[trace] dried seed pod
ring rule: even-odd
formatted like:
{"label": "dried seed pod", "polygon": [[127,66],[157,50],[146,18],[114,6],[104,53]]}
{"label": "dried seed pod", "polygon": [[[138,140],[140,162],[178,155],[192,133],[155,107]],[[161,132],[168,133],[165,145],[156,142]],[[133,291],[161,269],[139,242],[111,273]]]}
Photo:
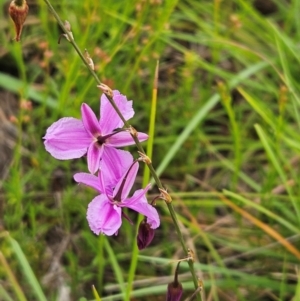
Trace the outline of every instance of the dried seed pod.
{"label": "dried seed pod", "polygon": [[16,34],[15,40],[20,42],[20,37],[22,32],[23,26],[29,10],[29,7],[26,1],[27,0],[14,0],[10,3],[9,8],[9,14],[13,21],[15,26]]}

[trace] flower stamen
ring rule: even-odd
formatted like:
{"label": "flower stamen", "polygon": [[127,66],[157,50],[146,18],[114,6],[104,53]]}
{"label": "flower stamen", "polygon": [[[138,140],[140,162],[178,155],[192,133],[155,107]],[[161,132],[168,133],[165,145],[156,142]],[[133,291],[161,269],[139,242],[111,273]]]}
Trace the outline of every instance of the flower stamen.
{"label": "flower stamen", "polygon": [[103,145],[106,141],[109,138],[120,132],[124,131],[123,129],[119,129],[117,130],[116,130],[113,132],[107,135],[101,136],[100,134],[97,138],[97,142],[99,145]]}

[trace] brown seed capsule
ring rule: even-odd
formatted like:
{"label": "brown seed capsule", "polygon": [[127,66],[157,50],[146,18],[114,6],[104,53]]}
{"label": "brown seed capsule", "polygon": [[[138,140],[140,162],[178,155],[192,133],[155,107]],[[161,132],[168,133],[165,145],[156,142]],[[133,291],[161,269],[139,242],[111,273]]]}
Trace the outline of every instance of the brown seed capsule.
{"label": "brown seed capsule", "polygon": [[22,31],[23,25],[27,16],[29,8],[27,3],[26,0],[14,0],[10,3],[9,8],[9,14],[13,21],[15,26],[16,34],[15,40],[20,42],[20,38]]}

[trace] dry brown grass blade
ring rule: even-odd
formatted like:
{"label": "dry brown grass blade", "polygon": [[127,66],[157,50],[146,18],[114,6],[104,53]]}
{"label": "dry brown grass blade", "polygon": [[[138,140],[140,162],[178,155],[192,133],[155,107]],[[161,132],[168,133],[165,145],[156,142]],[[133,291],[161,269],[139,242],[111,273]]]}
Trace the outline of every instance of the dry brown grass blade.
{"label": "dry brown grass blade", "polygon": [[300,258],[300,251],[297,249],[288,241],[276,231],[272,228],[258,219],[256,218],[248,212],[239,207],[221,194],[220,193],[219,197],[224,203],[236,212],[237,212],[252,223],[263,230],[266,233],[275,239],[291,253],[297,257],[299,260]]}

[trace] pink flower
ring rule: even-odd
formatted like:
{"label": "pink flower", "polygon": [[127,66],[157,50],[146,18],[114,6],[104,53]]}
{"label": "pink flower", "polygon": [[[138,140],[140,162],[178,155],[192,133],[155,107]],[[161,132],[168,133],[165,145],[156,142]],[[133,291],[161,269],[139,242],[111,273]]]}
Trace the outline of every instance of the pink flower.
{"label": "pink flower", "polygon": [[74,181],[85,184],[97,190],[100,194],[93,199],[88,206],[87,215],[87,219],[90,227],[93,232],[98,235],[101,233],[108,235],[116,234],[122,223],[122,208],[125,207],[129,208],[142,214],[147,217],[147,222],[152,229],[157,228],[160,224],[159,216],[156,209],[148,203],[145,195],[150,187],[150,183],[146,188],[135,191],[131,197],[128,196],[134,183],[139,166],[138,162],[134,162],[129,167],[124,174],[120,177],[120,172],[122,168],[116,165],[114,171],[108,172],[108,170],[105,166],[106,173],[99,169],[98,177],[85,173],[78,173],[74,175]]}
{"label": "pink flower", "polygon": [[[121,151],[114,149],[118,147],[122,147],[134,144],[132,137],[128,131],[115,131],[119,128],[122,128],[124,124],[113,108],[106,96],[103,94],[101,97],[101,103],[100,108],[101,116],[99,121],[91,108],[87,104],[83,103],[81,109],[82,120],[70,117],[62,118],[53,124],[48,128],[45,136],[43,137],[46,150],[57,159],[63,160],[79,158],[87,154],[88,170],[93,174],[99,169],[101,159],[104,160],[112,156],[118,156],[122,157]],[[113,93],[113,99],[126,120],[130,119],[134,115],[134,111],[132,107],[132,101],[128,101],[126,97],[119,92],[116,89]],[[138,137],[140,141],[145,141],[149,135],[142,133],[138,133]],[[118,161],[121,162],[120,158]]]}

